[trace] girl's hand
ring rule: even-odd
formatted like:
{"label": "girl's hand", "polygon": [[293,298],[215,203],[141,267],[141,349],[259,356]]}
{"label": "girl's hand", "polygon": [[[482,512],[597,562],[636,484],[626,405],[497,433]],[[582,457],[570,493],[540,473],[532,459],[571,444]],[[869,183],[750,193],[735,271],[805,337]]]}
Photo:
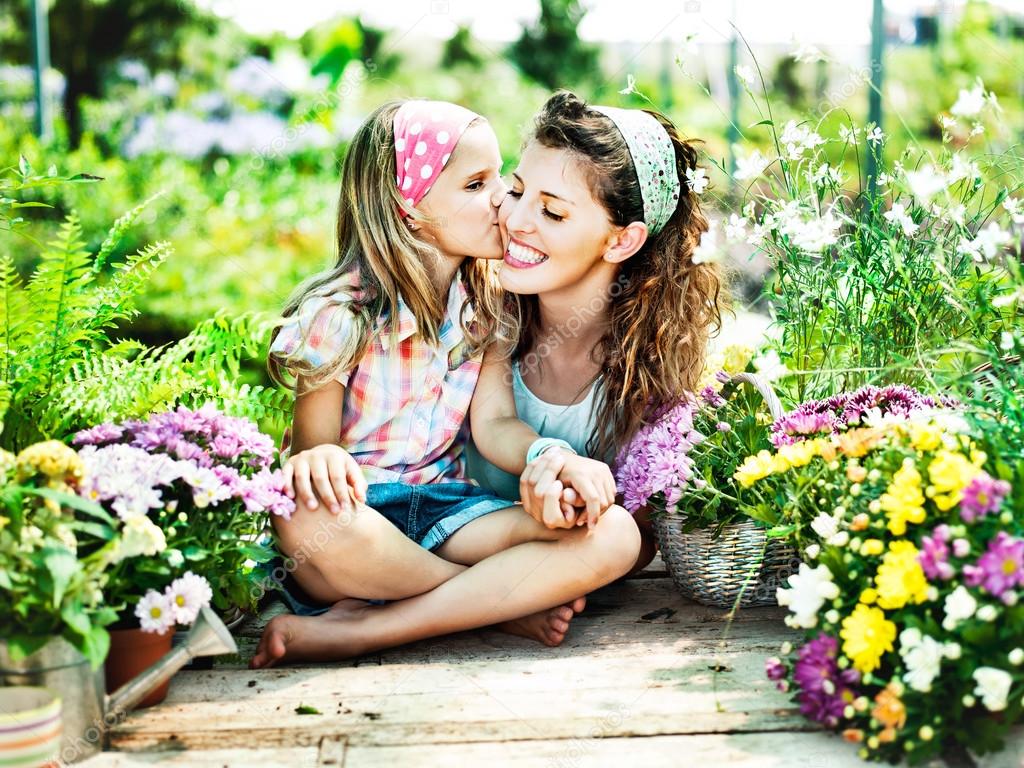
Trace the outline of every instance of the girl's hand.
{"label": "girl's hand", "polygon": [[[557,477],[564,487],[574,490],[579,499],[574,502],[577,506],[585,504],[585,518],[588,529],[594,526],[603,512],[614,503],[616,492],[615,482],[610,469],[607,464],[597,460],[573,454],[565,454],[562,468]],[[541,458],[559,449],[554,448],[542,454]]]}
{"label": "girl's hand", "polygon": [[333,514],[350,514],[355,512],[354,501],[366,502],[367,483],[359,466],[349,453],[336,444],[321,444],[289,457],[283,468],[286,494],[291,498],[299,498],[311,511],[318,508],[317,496],[324,502]]}
{"label": "girl's hand", "polygon": [[566,453],[551,448],[527,466],[520,478],[520,497],[524,510],[533,518],[549,528],[571,528],[577,524],[577,511],[573,503],[578,495],[572,489],[564,487],[563,483],[557,479],[565,464]]}

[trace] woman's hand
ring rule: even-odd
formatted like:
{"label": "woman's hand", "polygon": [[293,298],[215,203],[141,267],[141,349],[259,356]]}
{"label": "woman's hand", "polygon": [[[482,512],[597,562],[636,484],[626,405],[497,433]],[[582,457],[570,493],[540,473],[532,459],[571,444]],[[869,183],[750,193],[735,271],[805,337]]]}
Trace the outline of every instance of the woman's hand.
{"label": "woman's hand", "polygon": [[[585,523],[592,528],[602,513],[615,501],[615,484],[610,470],[605,463],[553,448],[545,452],[527,467],[520,479],[520,497],[527,513],[550,528],[568,528]],[[586,506],[585,510],[577,509]]]}
{"label": "woman's hand", "polygon": [[[561,471],[558,476],[564,487],[574,490],[579,500],[575,502],[576,506],[585,505],[585,520],[588,528],[593,528],[599,518],[615,501],[616,487],[610,468],[603,462],[586,457],[573,454],[567,454]],[[582,518],[578,522],[582,524]]]}
{"label": "woman's hand", "polygon": [[566,452],[550,449],[528,465],[520,478],[520,498],[525,512],[548,528],[571,528],[578,524],[577,511],[573,503],[577,496],[573,489],[564,487],[558,476],[564,467]]}
{"label": "woman's hand", "polygon": [[354,501],[366,502],[367,483],[359,466],[349,453],[336,444],[322,444],[290,456],[284,465],[283,472],[286,493],[290,498],[299,499],[311,510],[318,508],[318,496],[333,514],[350,514],[355,512]]}

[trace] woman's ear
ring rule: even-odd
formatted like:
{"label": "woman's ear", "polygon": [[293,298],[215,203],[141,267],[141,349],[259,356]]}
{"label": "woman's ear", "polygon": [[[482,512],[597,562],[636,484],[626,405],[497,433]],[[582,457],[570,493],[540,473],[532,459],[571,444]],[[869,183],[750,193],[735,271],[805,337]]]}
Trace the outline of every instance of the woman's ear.
{"label": "woman's ear", "polygon": [[646,242],[649,233],[646,224],[642,222],[632,222],[618,231],[618,233],[612,235],[603,259],[611,263],[621,263],[636,253]]}

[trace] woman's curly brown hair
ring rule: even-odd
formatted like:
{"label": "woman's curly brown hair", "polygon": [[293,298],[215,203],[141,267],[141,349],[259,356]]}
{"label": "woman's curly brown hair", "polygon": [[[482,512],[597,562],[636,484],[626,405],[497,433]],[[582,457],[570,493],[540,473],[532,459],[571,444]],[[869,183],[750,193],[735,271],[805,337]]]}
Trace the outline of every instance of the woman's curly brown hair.
{"label": "woman's curly brown hair", "polygon": [[[715,265],[693,262],[692,255],[708,225],[696,195],[690,191],[684,172],[697,166],[698,153],[666,117],[650,112],[666,129],[675,150],[680,193],[676,209],[661,232],[648,238],[643,247],[623,263],[608,298],[608,330],[593,352],[603,367],[596,416],[597,430],[587,447],[591,456],[604,458],[620,450],[647,419],[692,389],[702,373],[709,334],[721,326],[722,281]],[[607,211],[611,223],[617,227],[644,221],[643,204],[638,180],[626,142],[610,118],[592,109],[572,92],[560,91],[549,98],[540,111],[528,139],[548,148],[567,150],[574,155],[595,197]],[[516,296],[522,331],[514,354],[520,358],[531,350],[540,326],[537,296]]]}

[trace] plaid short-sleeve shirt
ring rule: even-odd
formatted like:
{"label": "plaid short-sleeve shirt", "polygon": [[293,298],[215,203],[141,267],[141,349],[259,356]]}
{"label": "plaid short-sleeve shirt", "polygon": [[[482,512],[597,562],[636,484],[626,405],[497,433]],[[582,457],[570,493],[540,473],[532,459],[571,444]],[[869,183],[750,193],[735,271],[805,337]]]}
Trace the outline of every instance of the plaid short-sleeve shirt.
{"label": "plaid short-sleeve shirt", "polygon": [[[345,387],[339,444],[361,465],[368,483],[401,482],[409,484],[466,481],[464,449],[468,435],[468,412],[481,369],[482,352],[469,357],[459,317],[468,294],[460,274],[450,287],[446,314],[440,329],[440,346],[434,346],[416,335],[417,318],[399,297],[397,312],[397,333],[393,334],[387,318],[379,318],[366,353],[354,369],[340,373],[337,378]],[[321,296],[305,301],[293,322],[281,328],[270,353],[285,359],[298,351],[304,362],[316,367],[332,359],[353,322],[349,309]],[[306,346],[300,350],[303,329],[307,334]],[[467,323],[472,319],[471,304],[466,313]]]}

